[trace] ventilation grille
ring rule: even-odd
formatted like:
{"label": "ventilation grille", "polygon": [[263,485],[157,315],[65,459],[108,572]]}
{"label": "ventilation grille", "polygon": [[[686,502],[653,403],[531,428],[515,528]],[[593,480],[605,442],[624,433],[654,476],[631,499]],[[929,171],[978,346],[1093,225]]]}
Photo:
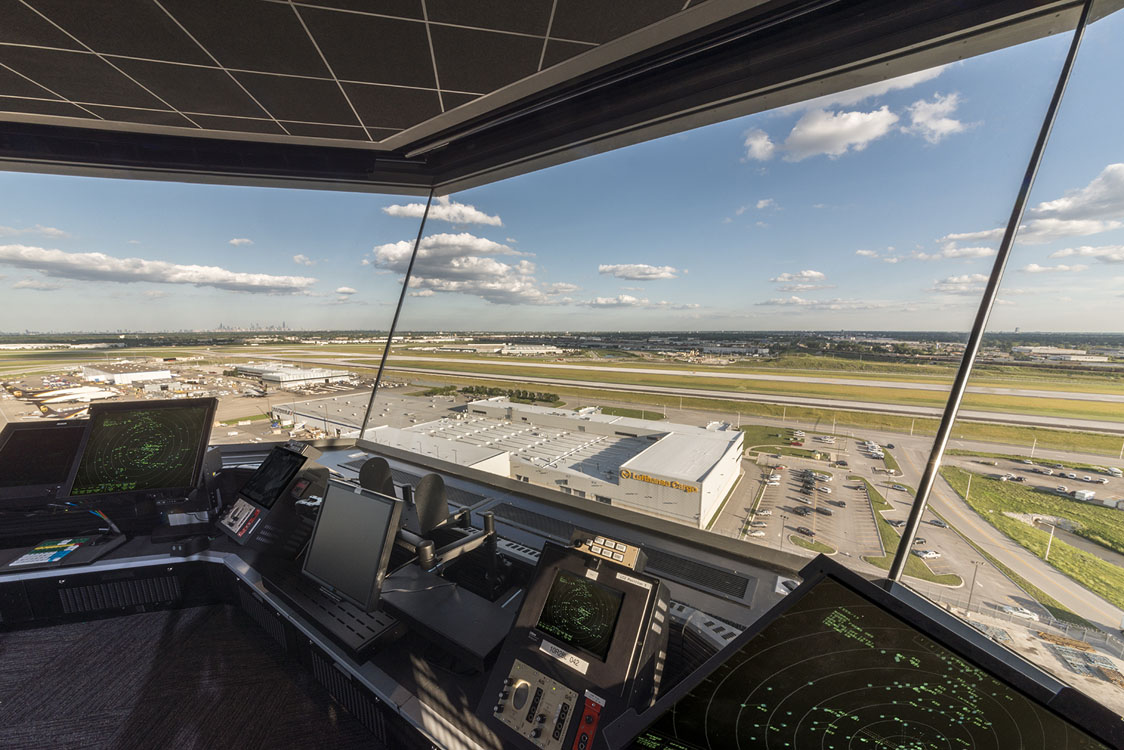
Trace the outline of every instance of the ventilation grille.
{"label": "ventilation grille", "polygon": [[255,544],[264,546],[275,550],[279,555],[290,559],[296,557],[310,537],[316,520],[299,514],[294,518],[287,519],[288,523],[280,525],[265,522],[257,531],[254,536]]}
{"label": "ventilation grille", "polygon": [[181,595],[179,580],[173,576],[166,577],[117,581],[77,587],[59,589],[60,600],[65,614],[87,613],[133,606],[160,603],[169,603],[177,601]]}
{"label": "ventilation grille", "polygon": [[325,687],[335,700],[360,721],[375,737],[381,743],[385,744],[389,741],[385,716],[377,698],[370,695],[336,667],[333,662],[325,658],[314,649],[311,653],[312,670],[316,680]]}
{"label": "ventilation grille", "polygon": [[272,610],[263,603],[246,588],[239,586],[239,593],[240,601],[243,611],[274,639],[285,652],[289,652],[289,646],[286,629],[283,623]]}
{"label": "ventilation grille", "polygon": [[697,584],[735,599],[744,599],[749,587],[750,579],[706,564],[647,547],[645,551],[648,557],[647,570],[660,574],[683,583]]}
{"label": "ventilation grille", "polygon": [[574,530],[574,526],[570,524],[548,516],[523,509],[507,503],[502,503],[491,508],[496,517],[502,518],[515,524],[542,532],[556,539],[568,542]]}
{"label": "ventilation grille", "polygon": [[399,484],[408,484],[415,487],[420,480],[421,476],[395,469],[391,469],[391,473],[393,481]]}

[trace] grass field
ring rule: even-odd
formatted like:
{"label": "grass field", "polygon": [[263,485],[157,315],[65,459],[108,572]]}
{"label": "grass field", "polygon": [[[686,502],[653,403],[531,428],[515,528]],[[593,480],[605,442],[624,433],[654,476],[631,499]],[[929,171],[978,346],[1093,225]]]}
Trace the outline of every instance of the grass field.
{"label": "grass field", "polygon": [[[1018,455],[972,451],[956,449],[951,449],[945,452],[949,455],[978,457],[1009,460],[1021,462],[1021,461],[1030,457],[1026,455]],[[1100,473],[1106,466],[1097,466],[1089,464],[1071,462],[1059,459],[1060,460],[1049,459],[1048,463],[1054,464],[1059,463],[1068,468],[1086,471],[1091,471]],[[1042,460],[1034,462],[1038,464],[1044,464],[1048,461]]]}
{"label": "grass field", "polygon": [[884,449],[883,452],[884,456],[883,458],[886,468],[892,470],[897,475],[901,475],[901,470],[899,465],[889,450]]}
{"label": "grass field", "polygon": [[[600,408],[601,413],[608,415],[650,420],[662,420],[666,419],[662,412],[654,410],[635,409],[619,407],[604,406]],[[584,408],[579,406],[577,409]]]}
{"label": "grass field", "polygon": [[829,555],[837,553],[835,549],[818,541],[808,539],[802,535],[793,534],[789,536],[789,541],[796,546],[819,553]]}
{"label": "grass field", "polygon": [[[871,483],[864,478],[856,475],[850,475],[848,479],[861,481],[865,484],[873,509],[878,530],[885,553],[882,557],[863,556],[863,560],[884,570],[889,570],[901,541],[899,534],[882,516],[880,511],[888,510],[892,507]],[[904,574],[918,579],[949,586],[959,586],[963,580],[955,574],[936,574],[919,558],[911,554],[907,558]]]}
{"label": "grass field", "polygon": [[[1004,511],[1023,513],[1043,512],[1079,521],[1084,525],[1074,533],[1097,541],[1107,528],[1111,530],[1110,546],[1119,551],[1124,548],[1124,536],[1119,536],[1116,531],[1124,520],[1104,518],[1092,511],[1104,511],[1109,514],[1124,515],[1115,510],[1057,498],[978,475],[973,475],[971,490],[965,500],[978,514],[1017,543],[1043,559],[1050,536],[1048,532],[1004,515]],[[1117,607],[1124,607],[1124,570],[1055,538],[1050,547],[1049,563],[1067,576]],[[964,498],[969,473],[959,468],[946,466],[940,471],[951,486]]]}

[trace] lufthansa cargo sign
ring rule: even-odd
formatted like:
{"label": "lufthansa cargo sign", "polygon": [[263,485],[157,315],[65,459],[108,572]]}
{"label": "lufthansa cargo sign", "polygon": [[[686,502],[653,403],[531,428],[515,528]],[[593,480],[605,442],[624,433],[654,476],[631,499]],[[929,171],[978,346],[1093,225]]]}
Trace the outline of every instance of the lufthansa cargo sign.
{"label": "lufthansa cargo sign", "polygon": [[620,469],[619,474],[620,478],[637,480],[660,486],[668,487],[689,493],[698,492],[698,488],[694,486],[681,483],[676,481],[657,478],[644,474],[636,473],[626,469]]}

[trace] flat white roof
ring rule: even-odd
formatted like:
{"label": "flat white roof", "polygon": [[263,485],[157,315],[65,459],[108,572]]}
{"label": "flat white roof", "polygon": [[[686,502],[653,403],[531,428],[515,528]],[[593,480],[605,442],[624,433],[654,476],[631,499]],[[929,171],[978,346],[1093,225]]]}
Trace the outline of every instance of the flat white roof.
{"label": "flat white roof", "polygon": [[632,471],[657,474],[661,476],[697,482],[703,480],[738,439],[740,432],[728,430],[711,432],[704,430],[705,436],[694,433],[689,434],[674,432],[662,438],[621,466]]}
{"label": "flat white roof", "polygon": [[464,466],[471,466],[507,452],[501,449],[458,442],[431,436],[415,430],[406,430],[387,426],[383,426],[367,430],[363,438],[375,443],[434,457]]}

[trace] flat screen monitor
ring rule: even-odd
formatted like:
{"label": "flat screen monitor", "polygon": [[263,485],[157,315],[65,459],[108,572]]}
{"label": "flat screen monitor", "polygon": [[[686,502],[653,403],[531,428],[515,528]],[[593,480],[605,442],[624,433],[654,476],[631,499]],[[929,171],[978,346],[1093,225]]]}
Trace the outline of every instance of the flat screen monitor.
{"label": "flat screen monitor", "polygon": [[303,573],[331,593],[367,611],[373,611],[377,608],[382,582],[386,574],[393,542],[399,528],[401,515],[401,502],[397,499],[332,480],[329,484],[322,502],[303,565]]}
{"label": "flat screen monitor", "polygon": [[812,749],[839,748],[962,748],[976,750],[1105,750],[1109,748],[1066,718],[1076,712],[1056,712],[1030,694],[1043,688],[1025,677],[1022,690],[1011,679],[1010,656],[968,659],[837,579],[826,577],[804,591],[794,603],[785,600],[775,609],[787,608],[754,633],[752,628],[650,711],[657,716],[628,747],[649,750],[700,750],[719,747]]}
{"label": "flat screen monitor", "polygon": [[78,455],[79,447],[88,423],[84,420],[69,421],[45,421],[29,423],[9,423],[0,433],[0,499],[27,497],[32,494],[42,495],[45,490],[56,490],[65,483]]}
{"label": "flat screen monitor", "polygon": [[81,447],[80,459],[72,471],[66,491],[71,496],[103,495],[158,490],[190,490],[198,484],[216,407],[214,398],[145,402],[132,402],[91,405],[89,428]]}
{"label": "flat screen monitor", "polygon": [[623,592],[560,569],[549,591],[536,627],[540,631],[570,646],[581,650],[602,661],[606,659],[619,616],[624,596]]}
{"label": "flat screen monitor", "polygon": [[281,494],[305,464],[307,459],[301,453],[276,445],[238,493],[245,498],[267,510],[272,508]]}

